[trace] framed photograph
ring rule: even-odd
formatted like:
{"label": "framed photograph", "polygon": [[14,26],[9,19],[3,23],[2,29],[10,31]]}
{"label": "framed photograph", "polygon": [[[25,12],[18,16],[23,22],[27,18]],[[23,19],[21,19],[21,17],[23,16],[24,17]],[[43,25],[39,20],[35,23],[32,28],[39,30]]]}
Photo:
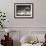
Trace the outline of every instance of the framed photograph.
{"label": "framed photograph", "polygon": [[21,18],[22,16],[22,18],[26,17],[27,18],[31,17],[31,19],[33,15],[32,14],[32,9],[33,11],[32,7],[32,3],[14,3],[14,17],[17,18],[17,17]]}

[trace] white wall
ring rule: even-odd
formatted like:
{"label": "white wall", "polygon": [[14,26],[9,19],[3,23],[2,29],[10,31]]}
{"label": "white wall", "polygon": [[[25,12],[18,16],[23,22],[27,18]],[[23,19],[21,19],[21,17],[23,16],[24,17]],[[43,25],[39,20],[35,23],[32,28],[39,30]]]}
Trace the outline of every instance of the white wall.
{"label": "white wall", "polygon": [[[45,5],[46,4],[46,0],[0,0],[0,10],[1,10],[3,11],[6,12],[6,16],[7,16],[8,22],[6,20],[5,25],[6,27],[30,27],[31,29],[30,30],[32,29],[32,30],[34,29],[34,30],[45,30],[46,31],[46,5]],[[14,3],[33,3],[34,5],[33,5],[33,12],[34,12],[34,15],[33,16],[34,16],[34,18],[30,18],[30,19],[16,19],[16,18],[14,18]],[[34,28],[34,27],[38,27],[38,28]],[[42,27],[45,27],[45,28],[42,28]],[[32,28],[31,27],[32,27]],[[41,28],[40,27],[41,27]]]}
{"label": "white wall", "polygon": [[[7,24],[4,26],[9,27],[46,27],[46,7],[45,3],[46,5],[46,0],[0,0],[0,10],[5,11],[8,19],[9,20],[9,24],[7,21]],[[15,19],[14,16],[14,3],[33,3],[34,4],[33,8],[34,16],[33,14],[34,18],[33,19],[29,18],[31,19]]]}
{"label": "white wall", "polygon": [[[6,12],[6,16],[7,16],[8,22],[7,21],[5,22],[5,26],[8,27],[9,30],[9,26],[11,30],[14,30],[14,31],[22,31],[20,32],[20,38],[22,35],[27,34],[29,30],[29,34],[31,31],[46,31],[46,5],[45,5],[46,4],[46,0],[0,0],[0,10],[2,10],[3,12]],[[35,17],[32,19],[30,18],[30,19],[16,19],[14,18],[14,3],[33,3],[34,5],[33,5],[33,12],[34,12],[34,15],[33,16]],[[13,27],[12,29],[11,27]],[[46,33],[46,32],[43,32]],[[10,22],[8,23],[8,22]],[[24,31],[26,31],[24,32]],[[38,33],[36,32],[36,33]]]}

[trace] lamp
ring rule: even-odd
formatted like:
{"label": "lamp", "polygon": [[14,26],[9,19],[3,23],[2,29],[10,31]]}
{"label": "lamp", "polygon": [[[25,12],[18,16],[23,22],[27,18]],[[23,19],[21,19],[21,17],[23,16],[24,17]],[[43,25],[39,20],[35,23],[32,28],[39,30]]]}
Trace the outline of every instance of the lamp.
{"label": "lamp", "polygon": [[5,29],[5,33],[6,31],[8,38],[9,36],[9,31],[10,33],[9,29]]}
{"label": "lamp", "polygon": [[8,33],[9,33],[9,29],[5,29],[5,32]]}

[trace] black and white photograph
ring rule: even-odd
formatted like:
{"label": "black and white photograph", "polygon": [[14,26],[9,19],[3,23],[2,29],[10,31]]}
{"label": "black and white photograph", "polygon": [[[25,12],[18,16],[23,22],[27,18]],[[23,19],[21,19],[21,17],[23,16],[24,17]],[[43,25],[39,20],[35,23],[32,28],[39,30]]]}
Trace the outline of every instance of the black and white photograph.
{"label": "black and white photograph", "polygon": [[17,3],[13,4],[16,6],[14,8],[15,12],[14,10],[15,17],[32,17],[32,3]]}

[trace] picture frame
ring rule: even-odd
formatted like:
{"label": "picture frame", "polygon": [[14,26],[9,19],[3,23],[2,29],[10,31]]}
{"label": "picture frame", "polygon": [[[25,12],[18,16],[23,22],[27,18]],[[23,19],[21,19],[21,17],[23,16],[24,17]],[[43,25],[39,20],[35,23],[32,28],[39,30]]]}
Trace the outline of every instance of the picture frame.
{"label": "picture frame", "polygon": [[32,18],[33,16],[33,3],[14,3],[14,17],[17,18]]}

